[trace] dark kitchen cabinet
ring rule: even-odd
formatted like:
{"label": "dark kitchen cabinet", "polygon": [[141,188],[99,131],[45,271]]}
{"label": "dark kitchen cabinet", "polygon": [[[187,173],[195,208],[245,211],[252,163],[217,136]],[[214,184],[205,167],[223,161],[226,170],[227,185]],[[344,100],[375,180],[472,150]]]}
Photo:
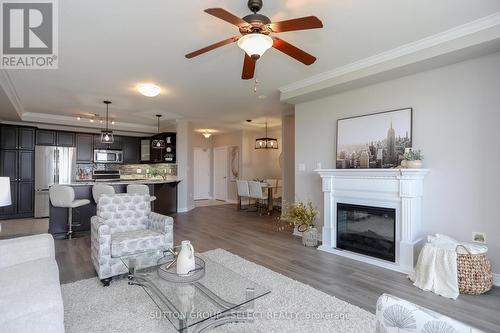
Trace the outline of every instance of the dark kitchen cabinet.
{"label": "dark kitchen cabinet", "polygon": [[17,149],[18,147],[18,127],[5,125],[0,127],[0,147],[3,149]]}
{"label": "dark kitchen cabinet", "polygon": [[94,134],[94,149],[103,149],[118,150],[122,149],[121,141],[121,137],[119,136],[114,135],[114,142],[112,143],[101,143],[101,136],[100,134],[96,134],[95,136]]}
{"label": "dark kitchen cabinet", "polygon": [[57,142],[57,135],[56,131],[44,130],[37,130],[36,135],[36,143],[37,145],[50,146],[56,146]]}
{"label": "dark kitchen cabinet", "polygon": [[140,139],[135,137],[121,137],[121,144],[123,152],[123,163],[136,164],[140,162]]}
{"label": "dark kitchen cabinet", "polygon": [[57,132],[57,146],[66,147],[75,147],[75,133],[67,132]]}
{"label": "dark kitchen cabinet", "polygon": [[33,214],[34,206],[34,197],[33,182],[20,181],[17,188],[18,192],[17,210],[17,214]]}
{"label": "dark kitchen cabinet", "polygon": [[19,127],[18,130],[18,149],[23,150],[34,150],[35,148],[35,128],[23,127]]}
{"label": "dark kitchen cabinet", "polygon": [[2,177],[9,177],[11,181],[18,181],[18,150],[2,150],[0,154],[0,172]]}
{"label": "dark kitchen cabinet", "polygon": [[82,134],[78,133],[76,136],[76,157],[77,163],[93,163],[93,134]]}
{"label": "dark kitchen cabinet", "polygon": [[[34,199],[34,151],[30,150],[14,149],[0,149],[0,176],[9,177],[11,186],[11,195],[12,205],[0,209],[0,219],[33,217]],[[29,141],[27,136],[23,139],[20,139],[18,142],[24,141],[23,147],[29,147]],[[22,127],[17,130],[21,131]]]}
{"label": "dark kitchen cabinet", "polygon": [[154,140],[164,140],[165,144],[165,148],[154,148],[153,145],[150,151],[150,158],[151,162],[158,163],[176,163],[176,133],[172,132],[167,132],[165,133],[161,133],[154,136],[150,139],[154,142]]}
{"label": "dark kitchen cabinet", "polygon": [[18,162],[18,181],[34,181],[34,152],[30,151],[19,151],[18,154],[19,161]]}

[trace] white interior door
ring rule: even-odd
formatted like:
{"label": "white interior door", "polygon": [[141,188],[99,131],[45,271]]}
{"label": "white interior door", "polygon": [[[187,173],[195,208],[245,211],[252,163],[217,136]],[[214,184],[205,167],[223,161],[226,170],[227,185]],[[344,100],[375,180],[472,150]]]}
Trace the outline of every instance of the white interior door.
{"label": "white interior door", "polygon": [[210,150],[206,149],[196,148],[194,150],[194,200],[210,199]]}
{"label": "white interior door", "polygon": [[226,201],[227,200],[228,178],[228,151],[227,147],[219,147],[214,149],[214,199]]}

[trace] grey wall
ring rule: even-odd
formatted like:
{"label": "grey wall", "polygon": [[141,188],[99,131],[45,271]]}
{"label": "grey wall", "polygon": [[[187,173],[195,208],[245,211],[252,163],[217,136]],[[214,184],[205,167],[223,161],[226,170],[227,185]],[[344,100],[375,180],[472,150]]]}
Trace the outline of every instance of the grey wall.
{"label": "grey wall", "polygon": [[[473,230],[487,233],[489,252],[496,272],[500,272],[500,216],[498,208],[500,204],[500,53],[413,75],[297,105],[295,109],[296,124],[295,177],[296,195],[300,200],[312,199],[319,210],[323,209],[320,177],[312,171],[320,162],[323,168],[335,168],[336,119],[407,107],[414,107],[413,146],[422,149],[425,155],[425,167],[432,170],[425,181],[424,203],[423,210],[425,233],[443,233],[464,241],[470,241]],[[305,164],[307,171],[298,171],[298,164]]]}
{"label": "grey wall", "polygon": [[295,114],[288,114],[282,116],[282,147],[283,151],[282,164],[283,193],[283,202],[294,202],[295,198],[295,174],[294,170],[295,156]]}

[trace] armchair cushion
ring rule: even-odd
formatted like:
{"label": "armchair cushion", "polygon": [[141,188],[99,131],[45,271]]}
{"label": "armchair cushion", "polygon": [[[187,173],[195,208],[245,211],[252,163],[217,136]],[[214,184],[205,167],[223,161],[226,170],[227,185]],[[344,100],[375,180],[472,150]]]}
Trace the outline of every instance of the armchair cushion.
{"label": "armchair cushion", "polygon": [[111,235],[111,256],[115,258],[138,253],[150,250],[161,249],[159,248],[167,249],[168,247],[163,233],[161,233],[147,229],[145,230],[139,230],[123,232],[118,232]]}

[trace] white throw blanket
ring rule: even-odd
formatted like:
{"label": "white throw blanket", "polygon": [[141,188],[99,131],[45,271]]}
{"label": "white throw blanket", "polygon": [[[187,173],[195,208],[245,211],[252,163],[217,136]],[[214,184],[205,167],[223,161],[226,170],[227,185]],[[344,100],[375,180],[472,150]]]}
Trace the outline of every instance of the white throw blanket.
{"label": "white throw blanket", "polygon": [[[435,236],[428,236],[428,241],[424,246],[419,256],[415,271],[408,277],[413,281],[415,286],[426,291],[430,291],[447,298],[455,299],[459,296],[457,265],[457,245],[463,245],[473,254],[483,253],[487,252],[487,247],[481,245],[465,243],[460,243],[447,236],[438,234]],[[459,253],[467,253],[463,248],[459,248]]]}

